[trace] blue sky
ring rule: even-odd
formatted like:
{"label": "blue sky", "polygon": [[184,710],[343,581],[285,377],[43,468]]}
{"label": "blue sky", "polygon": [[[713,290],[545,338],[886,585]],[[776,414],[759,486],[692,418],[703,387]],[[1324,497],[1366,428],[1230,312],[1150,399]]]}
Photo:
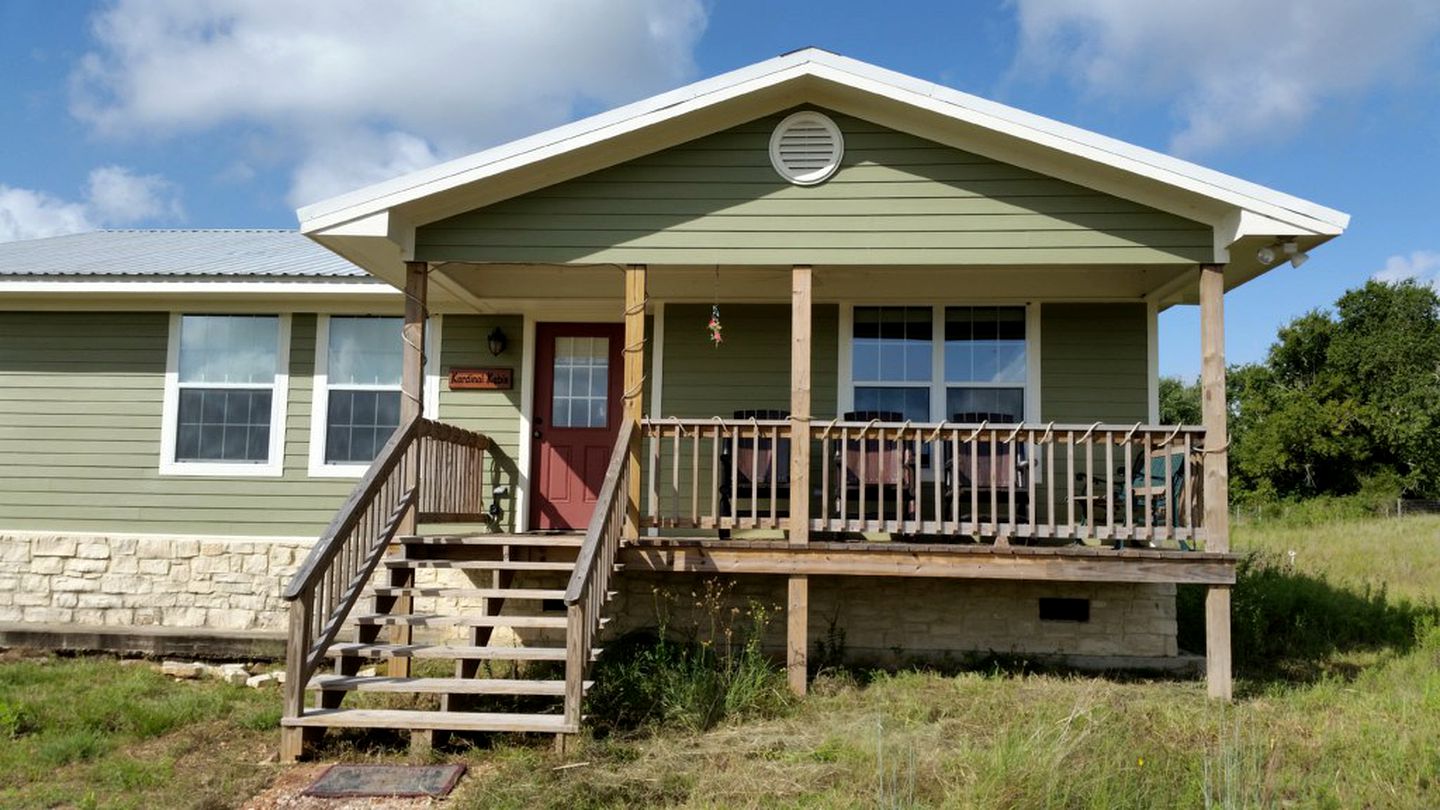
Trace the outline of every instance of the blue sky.
{"label": "blue sky", "polygon": [[[35,237],[94,227],[293,227],[295,206],[807,45],[815,45],[1189,159],[1353,214],[1351,229],[1300,269],[1279,269],[1227,297],[1228,354],[1235,363],[1261,359],[1279,325],[1375,275],[1436,283],[1440,260],[1440,5],[1430,0],[1136,0],[960,2],[778,2],[774,0],[495,0],[472,2],[137,0],[98,4],[8,0],[0,5],[0,240]],[[1162,372],[1194,375],[1199,365],[1194,309],[1181,306],[1162,316]]]}

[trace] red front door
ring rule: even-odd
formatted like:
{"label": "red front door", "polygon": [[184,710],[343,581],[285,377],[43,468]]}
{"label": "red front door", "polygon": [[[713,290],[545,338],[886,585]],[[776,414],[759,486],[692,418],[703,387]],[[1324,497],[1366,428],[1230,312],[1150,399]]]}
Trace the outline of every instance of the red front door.
{"label": "red front door", "polygon": [[588,525],[619,430],[622,411],[622,324],[590,324],[537,323],[532,458],[536,460],[530,526],[539,529],[583,529]]}

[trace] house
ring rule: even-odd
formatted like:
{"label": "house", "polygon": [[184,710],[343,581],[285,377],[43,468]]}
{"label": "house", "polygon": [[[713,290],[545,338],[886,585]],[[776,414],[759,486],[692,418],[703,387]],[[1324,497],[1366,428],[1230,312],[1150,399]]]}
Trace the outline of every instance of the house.
{"label": "house", "polygon": [[[735,595],[784,605],[774,642],[800,692],[816,637],[833,622],[857,657],[1009,652],[1096,664],[1156,666],[1176,660],[1175,585],[1205,586],[1209,694],[1230,697],[1229,597],[1237,560],[1228,547],[1222,295],[1342,233],[1348,216],[1202,167],[817,49],[806,49],[300,210],[301,234],[351,263],[341,270],[231,276],[225,262],[194,283],[163,274],[172,258],[147,254],[121,262],[165,280],[5,280],[3,305],[5,398],[0,530],[27,583],[47,576],[48,602],[21,586],[20,620],[278,625],[277,595],[289,602],[285,756],[299,756],[311,735],[330,727],[576,732],[591,658],[607,639],[652,620],[650,592],[725,577]],[[1172,305],[1200,306],[1204,425],[1158,425],[1157,314]],[[439,692],[440,712],[379,712],[345,707],[351,690]],[[86,590],[87,572],[117,576],[154,595],[152,608],[111,614],[115,589]],[[550,681],[480,677],[488,660],[549,662],[565,675]],[[472,712],[493,693],[554,699],[550,713]],[[163,602],[197,576],[226,607]],[[455,660],[455,678],[409,678],[413,658]],[[367,658],[389,659],[390,679],[358,676]]]}

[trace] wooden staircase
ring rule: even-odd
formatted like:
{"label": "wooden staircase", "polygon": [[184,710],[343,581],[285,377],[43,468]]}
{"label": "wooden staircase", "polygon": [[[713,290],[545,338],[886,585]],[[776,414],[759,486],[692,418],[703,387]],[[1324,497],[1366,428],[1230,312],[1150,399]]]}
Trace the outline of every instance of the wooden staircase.
{"label": "wooden staircase", "polygon": [[[300,758],[327,728],[368,728],[410,731],[413,745],[429,746],[449,732],[535,732],[564,736],[579,733],[589,668],[599,651],[594,645],[603,624],[622,533],[638,524],[638,515],[626,511],[634,478],[634,421],[623,424],[585,534],[418,533],[418,525],[494,523],[498,511],[487,503],[488,437],[415,416],[395,432],[285,589],[290,611],[280,757],[288,762]],[[371,708],[408,693],[425,707]],[[360,675],[367,662],[384,659],[386,675]],[[423,676],[411,672],[415,661],[426,661]],[[504,629],[519,637],[502,640],[496,631]]]}
{"label": "wooden staircase", "polygon": [[[355,641],[331,643],[327,652],[334,671],[313,675],[305,688],[315,696],[315,705],[281,722],[289,728],[386,728],[420,732],[529,732],[563,734],[579,731],[566,724],[562,702],[567,692],[563,669],[567,654],[567,617],[562,603],[583,538],[580,534],[481,534],[415,535],[398,537],[398,549],[383,559],[376,577],[387,584],[368,586],[361,600],[372,611],[351,617]],[[367,708],[343,705],[352,693],[438,695],[438,707],[427,710]],[[416,584],[426,570],[464,570],[466,579],[481,580],[472,587]],[[451,661],[451,677],[410,677],[411,662],[418,659]],[[524,645],[493,643],[498,627],[529,635]],[[357,673],[372,659],[388,659],[389,673],[363,677]],[[524,707],[507,710],[476,711],[491,697]],[[462,599],[474,608],[460,613],[453,603]]]}

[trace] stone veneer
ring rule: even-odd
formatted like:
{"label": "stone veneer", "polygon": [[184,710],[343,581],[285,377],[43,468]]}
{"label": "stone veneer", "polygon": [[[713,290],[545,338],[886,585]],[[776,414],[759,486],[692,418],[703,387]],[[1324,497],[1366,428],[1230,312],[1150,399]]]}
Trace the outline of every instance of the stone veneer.
{"label": "stone veneer", "polygon": [[254,540],[116,536],[41,533],[0,533],[0,623],[71,624],[84,626],[194,628],[229,630],[285,631],[289,605],[280,597],[283,587],[308,552],[311,541],[275,539]]}

